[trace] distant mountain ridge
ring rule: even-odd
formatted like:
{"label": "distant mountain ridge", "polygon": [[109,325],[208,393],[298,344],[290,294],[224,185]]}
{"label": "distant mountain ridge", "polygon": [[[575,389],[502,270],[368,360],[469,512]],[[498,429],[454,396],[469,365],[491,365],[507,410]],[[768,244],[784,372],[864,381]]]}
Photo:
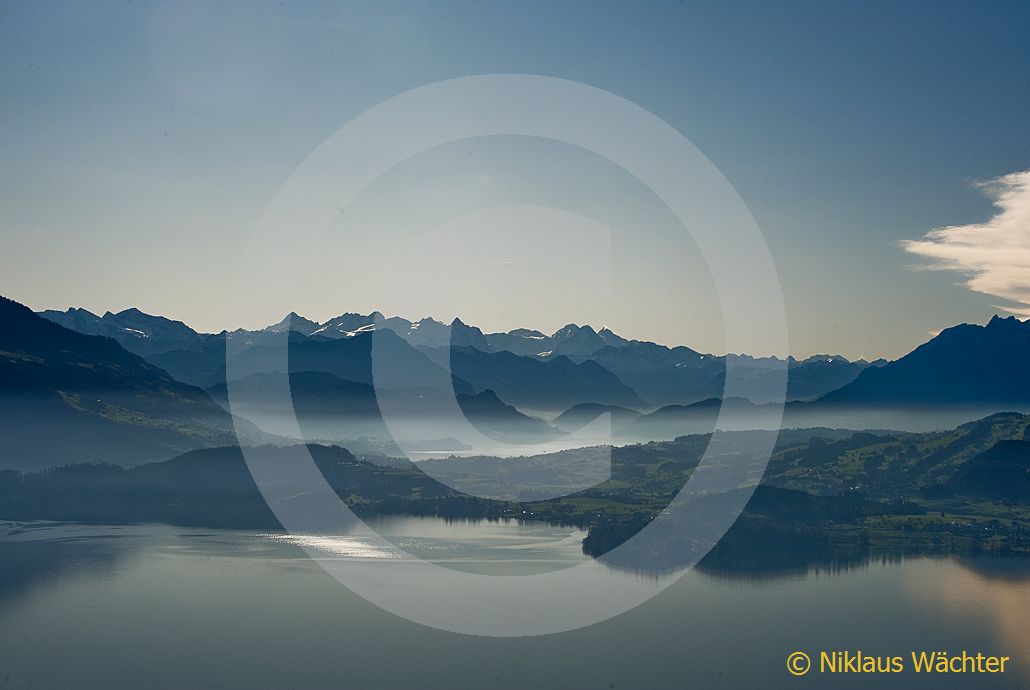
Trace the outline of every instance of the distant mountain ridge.
{"label": "distant mountain ridge", "polygon": [[[85,310],[70,309],[65,312],[46,311],[42,315],[80,332],[110,336],[181,380],[202,387],[215,385],[225,362],[225,342],[244,343],[260,350],[264,339],[287,331],[300,351],[332,350],[331,341],[359,340],[377,330],[394,332],[398,339],[439,365],[452,365],[455,375],[470,386],[465,392],[490,389],[511,404],[559,412],[580,403],[625,406],[644,412],[668,405],[688,405],[722,395],[727,362],[751,384],[750,400],[758,405],[776,398],[775,377],[768,376],[768,367],[788,367],[787,401],[819,401],[815,407],[869,405],[1030,404],[1030,324],[1015,319],[995,317],[985,326],[965,324],[950,328],[895,362],[850,360],[838,355],[816,355],[803,359],[752,358],[746,355],[713,356],[682,346],[672,347],[620,337],[609,329],[568,324],[550,335],[523,327],[504,333],[486,333],[457,319],[449,325],[428,317],[414,321],[373,312],[369,314],[347,313],[320,323],[292,313],[278,323],[256,331],[237,330],[214,335],[197,333],[183,323],[131,309],[100,317]],[[602,391],[592,392],[586,376],[573,375],[569,364],[592,366],[598,382],[608,382]],[[526,379],[514,371],[535,372],[535,368],[504,353],[526,360],[558,365]],[[577,380],[578,392],[558,395],[552,373],[568,385]],[[345,378],[368,383],[369,376],[322,367]],[[293,371],[321,368],[303,365]]]}
{"label": "distant mountain ridge", "polygon": [[129,351],[142,356],[189,346],[201,335],[181,322],[147,314],[133,307],[117,313],[107,312],[101,317],[85,309],[71,308],[64,312],[49,310],[38,313],[43,317],[79,333],[112,337]]}
{"label": "distant mountain ridge", "polygon": [[[203,387],[216,384],[225,358],[225,342],[259,347],[272,336],[289,332],[292,342],[346,341],[378,331],[390,331],[444,367],[452,356],[451,349],[473,349],[485,354],[506,353],[547,362],[563,357],[580,366],[588,361],[601,367],[593,371],[604,380],[619,379],[603,397],[590,400],[576,395],[547,401],[541,395],[515,394],[520,403],[555,410],[578,402],[637,407],[642,410],[673,404],[689,404],[722,395],[725,367],[729,360],[752,384],[754,401],[760,403],[775,398],[775,378],[768,375],[769,364],[789,367],[788,400],[813,400],[853,380],[868,366],[880,366],[882,362],[850,361],[838,355],[818,355],[802,360],[702,354],[684,346],[672,347],[625,338],[604,327],[597,331],[589,325],[567,324],[550,335],[523,327],[506,332],[486,333],[455,318],[449,325],[428,317],[413,321],[375,311],[368,314],[349,312],[320,323],[292,312],[278,322],[257,331],[238,330],[212,334],[197,333],[184,324],[133,310],[98,317],[84,310],[70,309],[65,312],[47,311],[40,314],[77,331],[108,335],[183,381]],[[490,369],[488,357],[474,364],[464,355],[461,363],[484,373],[484,380],[473,380],[471,375],[462,376],[478,391],[493,387],[505,400],[511,392],[500,389],[491,382],[511,374]],[[515,360],[504,360],[517,368],[525,368]],[[765,377],[773,381],[766,387]]]}

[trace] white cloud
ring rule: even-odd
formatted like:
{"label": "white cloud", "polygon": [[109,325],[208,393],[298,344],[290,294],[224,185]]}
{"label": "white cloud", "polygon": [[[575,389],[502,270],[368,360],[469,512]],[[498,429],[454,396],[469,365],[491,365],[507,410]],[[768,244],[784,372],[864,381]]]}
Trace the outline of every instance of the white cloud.
{"label": "white cloud", "polygon": [[1030,170],[1010,174],[979,185],[994,200],[997,212],[985,223],[945,227],[932,230],[919,240],[904,241],[900,244],[907,251],[931,260],[930,268],[960,271],[968,276],[965,285],[975,291],[998,297],[1014,305],[998,307],[1021,317],[1030,317]]}

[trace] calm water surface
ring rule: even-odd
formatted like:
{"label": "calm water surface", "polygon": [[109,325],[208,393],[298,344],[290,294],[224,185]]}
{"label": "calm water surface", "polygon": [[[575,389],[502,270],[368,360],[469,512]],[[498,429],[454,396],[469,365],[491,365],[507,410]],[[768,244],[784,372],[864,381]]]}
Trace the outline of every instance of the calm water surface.
{"label": "calm water surface", "polygon": [[[0,688],[565,688],[1030,687],[1030,562],[1001,559],[912,559],[775,577],[692,572],[640,608],[609,621],[570,633],[521,639],[476,638],[428,629],[382,612],[345,589],[302,553],[293,536],[152,526],[117,527],[0,523]],[[459,570],[539,572],[581,563],[579,530],[540,524],[494,523],[449,523],[436,519],[394,517],[375,526],[410,553]],[[907,655],[912,650],[982,651],[1014,658],[1005,675],[810,676],[800,680],[787,675],[784,658],[793,650],[860,649],[870,654]],[[380,558],[358,539],[333,542],[340,558]],[[639,584],[639,575],[622,575]]]}

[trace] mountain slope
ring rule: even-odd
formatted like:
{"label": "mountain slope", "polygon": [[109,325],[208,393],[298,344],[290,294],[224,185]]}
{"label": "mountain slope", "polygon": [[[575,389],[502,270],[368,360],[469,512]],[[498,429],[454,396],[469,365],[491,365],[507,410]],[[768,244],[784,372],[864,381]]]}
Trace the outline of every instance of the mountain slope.
{"label": "mountain slope", "polygon": [[[294,411],[305,440],[345,441],[363,437],[392,441],[392,436],[382,417],[380,401],[387,402],[389,413],[419,420],[418,429],[425,434],[423,439],[406,439],[412,441],[434,438],[444,429],[446,421],[442,417],[446,392],[427,389],[377,391],[369,384],[344,380],[329,372],[291,372],[288,383]],[[523,414],[505,403],[491,390],[476,394],[458,393],[455,398],[464,417],[480,432],[496,438],[534,442],[552,438],[559,433],[543,421]],[[268,432],[285,435],[287,431],[281,420],[261,413],[263,407],[271,407],[271,398],[275,390],[283,390],[287,374],[280,372],[252,374],[233,383],[233,399],[247,405],[250,418]],[[228,406],[228,387],[223,383],[208,389],[209,394],[222,405]]]}
{"label": "mountain slope", "polygon": [[819,402],[827,404],[929,406],[952,405],[971,407],[980,405],[1025,407],[1030,405],[1030,322],[1022,322],[1012,317],[1003,319],[996,316],[985,326],[965,324],[948,329],[902,358],[878,368],[868,367],[852,382],[821,398]]}
{"label": "mountain slope", "polygon": [[[281,528],[257,486],[239,446],[190,451],[173,458],[128,469],[110,465],[77,465],[58,468],[51,472],[9,478],[7,485],[0,481],[0,511],[6,518],[113,522],[157,521],[175,524],[233,528],[272,529]],[[359,460],[343,448],[314,445],[307,446],[315,465],[333,489],[345,498],[358,494],[364,499],[377,501],[415,496],[432,500],[455,493],[412,467],[386,467]],[[293,487],[297,482],[293,456],[276,446],[261,446],[248,450],[248,458],[258,458],[274,476],[268,481],[275,486]],[[303,500],[303,486],[296,487],[297,500]],[[344,525],[325,525],[326,529],[348,527]]]}
{"label": "mountain slope", "polygon": [[101,317],[84,309],[70,308],[64,312],[52,310],[42,311],[39,315],[71,330],[90,335],[100,335],[113,338],[129,351],[142,356],[187,347],[199,337],[198,333],[183,323],[160,316],[149,315],[133,307],[117,313],[107,312]]}
{"label": "mountain slope", "polygon": [[469,383],[477,390],[491,389],[508,402],[517,406],[558,412],[579,403],[590,402],[631,407],[644,406],[644,401],[614,374],[592,360],[576,363],[563,356],[542,361],[535,358],[518,356],[508,351],[489,353],[472,348],[453,348],[451,352],[451,370],[454,375]]}
{"label": "mountain slope", "polygon": [[723,359],[702,354],[683,346],[671,348],[653,343],[640,341],[630,341],[623,345],[608,345],[585,358],[597,363],[616,375],[651,405],[682,404],[694,402],[722,394],[723,383],[714,380],[723,372]]}
{"label": "mountain slope", "polygon": [[112,338],[82,334],[42,318],[16,302],[0,297],[0,452],[0,466],[30,468],[79,461],[107,461],[132,464],[169,457],[185,450],[235,442],[231,417],[199,389],[178,382],[162,370],[127,351]]}
{"label": "mountain slope", "polygon": [[557,428],[567,432],[572,432],[585,426],[604,413],[610,414],[610,428],[615,431],[628,425],[642,416],[638,411],[614,405],[601,405],[593,403],[582,403],[573,406],[554,419],[553,423]]}
{"label": "mountain slope", "polygon": [[788,371],[787,401],[808,401],[817,399],[852,382],[868,367],[878,367],[887,363],[882,360],[871,363],[864,360],[851,361],[839,356],[817,355],[801,361],[792,361]]}
{"label": "mountain slope", "polygon": [[1030,441],[1022,440],[1003,440],[965,463],[950,482],[950,488],[961,495],[975,496],[1014,502],[1030,500]]}
{"label": "mountain slope", "polygon": [[756,404],[744,398],[711,398],[687,405],[669,405],[639,417],[617,431],[618,436],[638,441],[665,440],[688,434],[711,433],[720,414],[724,415],[722,428],[735,430],[756,429],[768,429],[770,422],[776,422],[775,416],[770,420],[769,415],[775,412],[775,406],[766,404]]}
{"label": "mountain slope", "polygon": [[562,355],[579,358],[583,358],[611,344],[618,346],[627,342],[606,328],[600,334],[588,325],[583,326],[568,324],[549,336],[535,330],[520,328],[511,331],[487,334],[485,338],[489,351],[506,351],[523,356],[557,356]]}
{"label": "mountain slope", "polygon": [[[372,385],[374,373],[377,377],[376,385],[385,388],[421,387],[430,382],[442,390],[451,386],[459,393],[472,393],[472,389],[465,381],[448,379],[446,372],[422,352],[388,329],[375,332],[363,332],[351,337],[332,339],[310,338],[292,334],[288,347],[288,367],[290,373],[315,371],[330,373],[344,380]],[[231,356],[232,374],[236,379],[256,373],[283,371],[281,345],[256,343]],[[208,385],[216,385],[225,381],[227,369],[225,360]],[[373,362],[373,355],[389,365],[376,372]]]}
{"label": "mountain slope", "polygon": [[204,334],[186,347],[154,354],[147,356],[147,361],[156,366],[165,370],[179,381],[199,387],[206,387],[216,380],[219,372],[225,367],[226,357],[226,345],[228,333],[216,334]]}
{"label": "mountain slope", "polygon": [[321,326],[318,323],[301,316],[295,312],[290,312],[279,322],[262,329],[262,332],[275,333],[280,333],[293,331],[306,335],[311,335]]}

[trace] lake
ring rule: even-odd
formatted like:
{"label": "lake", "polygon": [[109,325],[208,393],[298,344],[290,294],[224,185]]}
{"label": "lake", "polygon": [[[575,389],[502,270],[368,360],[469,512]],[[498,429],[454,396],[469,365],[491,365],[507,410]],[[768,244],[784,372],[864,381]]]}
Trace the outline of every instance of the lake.
{"label": "lake", "polygon": [[[582,688],[1027,687],[1030,682],[1030,560],[925,558],[869,561],[856,566],[779,575],[719,574],[694,570],[638,608],[603,623],[567,633],[512,639],[475,637],[428,629],[381,611],[343,587],[302,552],[296,536],[161,526],[90,526],[44,523],[0,523],[0,688]],[[536,523],[499,522],[455,523],[436,518],[382,518],[373,526],[410,553],[453,569],[479,573],[543,572],[583,563],[579,529]],[[811,674],[802,680],[788,675],[784,662],[791,651],[846,650],[878,655],[907,655],[913,650],[979,651],[1013,657],[1006,674],[880,676]],[[332,542],[339,558],[376,560],[382,556],[360,539]],[[620,572],[628,586],[646,586],[647,577]]]}

